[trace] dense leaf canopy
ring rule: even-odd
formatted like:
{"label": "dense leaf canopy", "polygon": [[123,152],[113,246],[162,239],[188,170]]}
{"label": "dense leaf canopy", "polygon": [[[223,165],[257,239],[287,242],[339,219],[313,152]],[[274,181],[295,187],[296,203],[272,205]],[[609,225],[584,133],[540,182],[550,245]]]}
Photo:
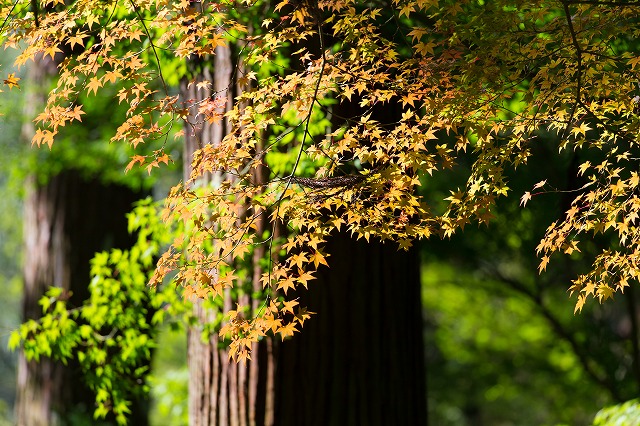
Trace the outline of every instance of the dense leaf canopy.
{"label": "dense leaf canopy", "polygon": [[[576,311],[592,296],[603,302],[638,278],[640,246],[636,224],[640,209],[637,143],[639,90],[638,5],[613,1],[427,0],[356,1],[344,0],[262,2],[252,1],[193,2],[179,1],[43,0],[35,11],[29,1],[2,2],[2,43],[21,49],[18,66],[41,56],[61,57],[58,82],[41,114],[33,144],[51,146],[62,127],[83,119],[80,96],[101,94],[112,85],[119,87],[115,100],[127,106],[127,115],[111,140],[151,146],[152,155],[134,155],[128,169],[138,164],[150,170],[172,160],[164,148],[176,123],[185,120],[192,129],[210,123],[226,125],[226,135],[219,144],[203,139],[192,160],[192,175],[170,191],[163,217],[169,225],[183,222],[185,229],[161,258],[150,284],[157,285],[170,275],[190,295],[204,298],[242,287],[242,275],[233,269],[256,245],[265,244],[274,255],[263,279],[265,304],[259,316],[245,319],[242,305],[232,311],[220,334],[232,336],[231,355],[247,358],[249,345],[270,331],[286,338],[302,326],[309,313],[285,296],[291,290],[307,286],[317,268],[330,262],[322,244],[331,232],[345,229],[359,238],[393,240],[406,249],[416,240],[434,235],[448,237],[471,222],[489,223],[497,198],[511,194],[505,171],[524,169],[535,145],[553,140],[559,150],[579,151],[575,188],[556,188],[552,181],[542,181],[520,197],[524,207],[532,198],[550,191],[565,191],[573,197],[567,212],[550,225],[538,248],[541,272],[556,252],[568,255],[580,251],[580,241],[607,232],[616,242],[595,257],[591,270],[575,278],[569,290],[577,296]],[[234,85],[197,102],[176,96],[175,85],[194,77],[189,69],[207,62],[219,47],[234,46]],[[466,183],[440,200],[427,198],[430,176],[453,169],[466,175]],[[258,220],[287,224],[290,233],[286,242],[255,232]],[[256,182],[252,169],[268,167],[268,182]],[[3,69],[5,87],[20,84],[11,70]],[[200,78],[188,83],[205,92],[215,85]]]}

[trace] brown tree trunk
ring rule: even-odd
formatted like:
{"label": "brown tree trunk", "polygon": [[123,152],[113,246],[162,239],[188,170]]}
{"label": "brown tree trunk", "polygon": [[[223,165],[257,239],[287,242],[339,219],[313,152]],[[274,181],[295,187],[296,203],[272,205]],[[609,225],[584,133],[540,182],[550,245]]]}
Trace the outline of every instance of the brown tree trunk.
{"label": "brown tree trunk", "polygon": [[[190,375],[189,410],[190,426],[353,425],[426,425],[426,396],[419,266],[416,251],[402,252],[393,244],[357,242],[342,234],[331,238],[328,245],[331,268],[320,270],[308,293],[301,294],[301,304],[317,314],[306,323],[302,332],[283,344],[277,340],[266,338],[253,348],[252,360],[242,365],[228,360],[228,352],[214,334],[206,343],[201,341],[201,326],[190,329],[188,354]],[[226,93],[231,99],[233,70],[232,49],[218,47],[213,62],[213,75],[205,68],[202,78],[214,80],[213,93]],[[221,123],[196,129],[186,125],[186,162],[199,143],[218,143],[225,134],[228,123]],[[261,290],[259,260],[264,254],[259,247],[253,254],[253,290]],[[184,84],[182,92],[185,99],[204,99],[212,94]],[[216,315],[196,302],[195,317],[202,323],[211,322]],[[341,107],[339,116],[348,117],[360,112],[356,105]],[[266,182],[265,170],[256,170],[255,182]],[[234,306],[228,294],[223,304],[226,311]],[[387,109],[383,115],[388,119],[399,111]],[[258,310],[257,301],[253,301],[253,311]],[[259,233],[266,226],[259,222]],[[238,301],[247,306],[248,299]],[[191,170],[185,167],[186,177]]]}
{"label": "brown tree trunk", "polygon": [[301,304],[317,314],[305,323],[303,331],[282,345],[278,361],[276,423],[281,426],[296,425],[371,425],[426,425],[426,402],[423,336],[418,257],[416,250],[398,251],[394,244],[374,242],[357,241],[343,234],[330,237],[327,247],[330,267],[317,271],[318,278],[301,297]]}
{"label": "brown tree trunk", "polygon": [[[302,332],[283,345],[271,339],[265,339],[253,349],[252,360],[246,364],[229,363],[227,351],[215,335],[202,343],[200,326],[192,328],[189,333],[190,408],[190,426],[351,425],[426,425],[426,398],[420,286],[416,251],[399,252],[393,244],[355,242],[346,236],[340,235],[330,239],[328,250],[331,254],[331,268],[318,273],[319,279],[303,297],[310,310],[319,313],[306,324]],[[214,91],[219,93],[231,87],[232,64],[230,48],[218,48],[214,61]],[[186,154],[192,153],[198,140],[214,143],[224,136],[225,123],[220,123],[198,135],[187,129]],[[205,310],[201,302],[196,302],[195,315],[201,323],[210,322],[215,318],[215,312]],[[258,259],[264,254],[257,251],[254,255],[254,290],[260,290]],[[182,92],[186,99],[203,99],[211,94],[188,90],[185,85]],[[226,309],[232,309],[232,301],[227,294],[224,304]]]}
{"label": "brown tree trunk", "polygon": [[[273,344],[269,339],[253,348],[252,360],[243,365],[229,362],[228,351],[216,334],[210,335],[207,341],[202,341],[202,324],[210,323],[215,319],[217,312],[205,308],[201,299],[194,302],[194,314],[200,325],[190,328],[188,335],[189,396],[189,421],[191,426],[228,425],[235,426],[274,425],[274,407],[273,388],[275,369]],[[205,143],[218,144],[228,131],[228,124],[225,120],[215,123],[196,123],[197,102],[214,95],[227,96],[227,108],[231,107],[233,98],[242,90],[233,80],[234,63],[232,49],[228,47],[217,47],[210,66],[199,64],[199,74],[194,80],[205,80],[214,82],[211,90],[199,90],[194,82],[183,82],[181,90],[183,99],[193,105],[185,130],[185,182],[191,171],[190,162],[194,151]],[[258,264],[264,253],[264,248],[257,248],[253,258],[252,285],[253,291],[259,291],[263,288],[260,283],[261,270]],[[255,312],[258,308],[258,301],[250,301],[247,293],[238,302],[243,305],[251,305]],[[230,310],[235,303],[227,290],[224,299],[224,311]],[[265,181],[264,168],[258,168],[253,171],[256,182]],[[263,220],[257,220],[258,233],[264,230]],[[214,184],[220,176],[210,176],[208,184]]]}
{"label": "brown tree trunk", "polygon": [[[50,286],[60,287],[71,293],[70,305],[78,306],[87,298],[90,279],[90,260],[96,252],[115,247],[128,247],[133,241],[127,231],[126,213],[131,210],[133,202],[139,199],[141,195],[124,186],[105,184],[96,179],[86,179],[79,171],[67,170],[48,178],[47,183],[38,183],[34,175],[27,179],[27,193],[24,206],[24,236],[25,244],[24,289],[22,311],[24,320],[39,318],[42,312],[38,300]],[[43,357],[39,362],[28,362],[21,352],[18,361],[16,416],[17,425],[36,426],[66,423],[71,415],[84,415],[89,422],[93,417],[95,395],[85,387],[79,366],[71,361],[67,366]],[[43,105],[48,80],[55,71],[54,61],[41,59],[35,61],[30,70],[31,91],[26,96],[27,117],[33,117],[35,110]],[[138,426],[146,424],[146,409],[135,404],[133,416]],[[23,127],[23,138],[28,141],[34,133],[33,126],[29,123]]]}
{"label": "brown tree trunk", "polygon": [[[65,171],[53,177],[44,185],[36,185],[31,177],[24,209],[24,233],[26,250],[24,272],[23,314],[25,319],[37,318],[42,314],[38,301],[49,286],[57,286],[71,292],[70,305],[79,306],[87,297],[90,278],[90,261],[94,253],[114,247],[125,247],[133,243],[128,233],[125,215],[140,196],[126,187],[104,184],[96,180],[86,181],[76,171]],[[72,362],[66,365],[44,358],[37,362],[27,362],[22,353],[19,357],[18,372],[17,419],[19,425],[32,426],[55,424],[62,422],[72,414],[84,414],[88,419],[92,418],[95,396],[83,384],[81,372],[78,365]]]}

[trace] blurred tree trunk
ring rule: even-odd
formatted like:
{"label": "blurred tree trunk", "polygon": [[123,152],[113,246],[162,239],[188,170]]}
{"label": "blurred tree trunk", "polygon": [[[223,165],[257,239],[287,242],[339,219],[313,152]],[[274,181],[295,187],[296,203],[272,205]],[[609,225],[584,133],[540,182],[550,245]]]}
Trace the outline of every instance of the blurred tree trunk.
{"label": "blurred tree trunk", "polygon": [[[35,175],[28,178],[24,213],[24,238],[25,242],[24,287],[22,310],[23,320],[40,318],[42,312],[38,301],[49,286],[58,286],[68,291],[72,306],[79,306],[87,297],[90,278],[90,260],[96,252],[115,247],[125,248],[133,242],[127,231],[126,213],[131,210],[133,202],[139,199],[141,195],[124,186],[106,184],[96,179],[87,179],[79,171],[65,170],[39,183]],[[28,362],[21,352],[18,362],[16,421],[19,426],[36,426],[56,424],[67,424],[72,416],[86,416],[87,421],[92,422],[95,396],[83,383],[80,367],[72,362],[66,366],[43,357],[39,362]],[[32,64],[29,72],[30,88],[25,100],[26,117],[34,117],[37,109],[42,107],[50,78],[56,72],[53,60],[41,59]],[[146,409],[138,401],[134,405],[132,418],[137,426],[146,424]],[[23,139],[29,142],[34,132],[33,124],[29,122],[23,126]]]}

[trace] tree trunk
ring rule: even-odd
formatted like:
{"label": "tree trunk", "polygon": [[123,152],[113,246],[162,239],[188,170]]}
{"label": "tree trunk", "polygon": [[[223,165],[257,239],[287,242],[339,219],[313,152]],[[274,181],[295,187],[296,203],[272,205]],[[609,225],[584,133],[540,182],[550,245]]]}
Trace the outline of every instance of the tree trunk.
{"label": "tree trunk", "polygon": [[[318,271],[319,281],[314,281],[302,304],[318,314],[310,319],[302,332],[283,345],[272,339],[265,339],[253,348],[252,360],[244,364],[230,363],[227,350],[215,334],[203,343],[200,325],[189,330],[188,355],[190,376],[189,415],[191,426],[352,425],[426,424],[426,396],[419,272],[416,251],[399,252],[394,244],[356,242],[343,235],[330,238],[331,268]],[[232,77],[233,65],[231,48],[217,48],[213,61],[213,92],[198,91],[195,84],[183,84],[182,93],[185,100],[200,100],[233,87]],[[186,124],[185,165],[200,143],[218,143],[225,134],[227,122],[196,126]],[[201,324],[213,321],[216,314],[196,301],[195,316]],[[258,259],[263,255],[257,250],[254,254],[253,288],[260,291]],[[233,302],[227,293],[224,303],[224,310],[232,309]],[[205,67],[200,77],[208,81],[212,75]],[[191,169],[185,167],[185,181]],[[240,300],[245,306],[249,300]]]}
{"label": "tree trunk", "polygon": [[[267,340],[253,348],[252,360],[243,365],[229,361],[228,350],[215,333],[206,341],[202,341],[202,324],[211,323],[218,313],[211,309],[206,309],[202,300],[195,300],[194,313],[199,325],[191,328],[188,335],[189,397],[189,422],[191,426],[226,425],[239,426],[274,425],[274,404],[273,393],[275,366],[273,342]],[[184,180],[188,179],[191,169],[190,164],[194,151],[205,143],[218,144],[228,131],[228,122],[224,120],[216,123],[196,123],[197,102],[214,94],[227,97],[227,108],[231,107],[233,98],[243,90],[232,79],[234,64],[232,49],[227,46],[217,47],[210,66],[199,64],[199,73],[190,84],[183,82],[181,89],[183,99],[192,105],[190,117],[185,128],[185,151]],[[261,270],[258,264],[263,255],[264,248],[260,247],[254,252],[251,285],[254,291],[260,291],[262,287],[260,282]],[[250,301],[247,293],[238,302],[243,305],[251,305],[255,312],[258,308],[258,301]],[[235,303],[227,290],[224,297],[224,311],[230,310]],[[213,81],[213,87],[209,90],[198,89],[194,81]],[[253,171],[256,182],[265,181],[264,168],[258,168]],[[264,231],[264,222],[260,219],[255,223],[259,232]],[[210,175],[208,184],[215,184],[218,177]]]}
{"label": "tree trunk", "polygon": [[[25,245],[24,288],[22,311],[24,320],[40,318],[42,312],[38,300],[50,286],[61,287],[69,292],[71,306],[79,306],[87,298],[90,279],[90,261],[96,252],[115,247],[124,248],[134,243],[127,230],[126,214],[131,210],[133,202],[142,196],[125,186],[105,184],[96,179],[87,179],[78,171],[66,170],[49,178],[45,184],[39,184],[34,175],[27,179],[27,192],[24,208],[24,235]],[[81,371],[78,365],[72,362],[66,365],[44,358],[37,362],[28,362],[21,352],[18,361],[16,416],[17,425],[36,426],[67,423],[71,416],[84,416],[91,422],[95,397],[83,383]],[[30,90],[26,97],[26,117],[33,117],[36,109],[43,105],[49,79],[56,72],[53,60],[40,59],[35,61],[30,70]],[[133,406],[135,425],[146,425],[146,409],[139,404]],[[30,122],[23,126],[23,138],[29,142],[35,131]]]}
{"label": "tree trunk", "polygon": [[[426,395],[419,266],[416,250],[402,252],[393,244],[357,242],[345,235],[330,237],[327,250],[331,254],[330,267],[317,272],[318,279],[301,296],[301,305],[318,314],[306,322],[303,331],[283,344],[275,339],[266,338],[253,348],[251,362],[236,364],[228,359],[228,352],[215,335],[202,343],[200,326],[189,331],[190,410],[190,426],[221,426],[392,425],[426,425]],[[217,48],[213,61],[213,76],[204,68],[203,79],[214,79],[213,93],[183,86],[183,98],[197,101],[226,91],[229,100],[242,89],[237,87],[234,93],[232,48]],[[209,126],[204,126],[194,133],[194,127],[186,125],[186,162],[199,142],[217,144],[224,136],[229,125],[225,121]],[[252,272],[254,291],[261,291],[259,259],[264,255],[262,245],[255,250]],[[356,103],[336,106],[339,117],[357,116],[361,111]],[[216,315],[197,302],[195,308],[196,319],[210,323]],[[381,113],[383,120],[392,120],[402,109],[386,107]],[[257,169],[254,183],[266,182],[265,170]],[[228,310],[235,306],[227,294],[223,309]],[[258,234],[264,230],[264,223],[258,223]],[[253,301],[253,311],[257,312],[257,301]],[[239,303],[247,306],[248,296]],[[185,168],[185,181],[191,169]]]}
{"label": "tree trunk", "polygon": [[[132,243],[127,231],[126,215],[140,196],[124,186],[106,185],[96,180],[86,181],[76,171],[63,171],[43,185],[36,185],[31,178],[24,209],[24,228],[26,251],[24,273],[23,315],[25,319],[37,318],[42,314],[38,301],[49,286],[60,287],[71,292],[70,306],[79,306],[88,296],[88,286],[90,279],[90,261],[94,253],[114,247],[126,247]],[[85,413],[91,419],[95,397],[84,385],[79,367],[73,363],[66,366],[45,358],[37,362],[29,362],[20,354],[18,370],[18,390],[17,413],[18,424],[28,426],[56,424],[58,419],[66,419],[70,414]]]}
{"label": "tree trunk", "polygon": [[343,234],[330,237],[327,247],[330,267],[318,270],[318,277],[301,296],[301,304],[317,314],[307,321],[301,333],[283,343],[278,361],[276,423],[283,426],[294,425],[426,425],[426,402],[422,312],[420,294],[418,250],[398,251],[396,245],[388,243],[357,241]]}

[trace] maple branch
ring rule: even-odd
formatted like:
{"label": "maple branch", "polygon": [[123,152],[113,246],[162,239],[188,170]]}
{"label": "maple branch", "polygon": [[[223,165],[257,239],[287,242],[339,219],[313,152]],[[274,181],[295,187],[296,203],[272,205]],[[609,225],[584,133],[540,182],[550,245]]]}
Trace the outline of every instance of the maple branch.
{"label": "maple branch", "polygon": [[633,144],[635,138],[631,136],[621,132],[621,131],[612,127],[607,123],[595,114],[583,101],[579,101],[579,105],[584,108],[587,114],[595,120],[599,124],[617,136],[618,136],[624,141],[630,144]]}
{"label": "maple branch", "polygon": [[573,24],[569,8],[569,4],[567,0],[563,0],[562,2],[572,43],[576,50],[577,65],[576,76],[577,80],[576,95],[576,100],[573,106],[566,126],[561,136],[561,140],[566,137],[574,117],[578,105],[581,101],[582,79],[582,49],[577,39],[577,36]]}
{"label": "maple branch", "polygon": [[129,1],[138,17],[141,24],[147,36],[155,58],[157,65],[158,69],[159,77],[162,83],[165,93],[168,94],[169,92],[166,82],[164,78],[160,61],[156,48],[149,30],[147,26],[144,22],[144,20],[140,13],[139,9],[134,0],[129,0]]}
{"label": "maple branch", "polygon": [[338,188],[355,185],[365,180],[366,176],[358,174],[349,174],[351,175],[338,176],[323,178],[309,178],[293,177],[293,182],[303,186],[315,189],[319,189]]}
{"label": "maple branch", "polygon": [[10,18],[12,17],[13,13],[17,6],[20,1],[21,0],[15,0],[12,6],[8,12],[7,15],[0,26],[0,33],[3,32],[6,25]]}
{"label": "maple branch", "polygon": [[321,64],[313,94],[307,115],[305,118],[305,125],[303,137],[289,180],[285,188],[285,192],[290,185],[301,159],[307,137],[310,135],[309,131],[309,127],[313,110],[313,107],[316,102],[325,68],[326,60],[324,48],[324,41],[322,33],[321,24],[318,22],[318,31],[321,53]]}

